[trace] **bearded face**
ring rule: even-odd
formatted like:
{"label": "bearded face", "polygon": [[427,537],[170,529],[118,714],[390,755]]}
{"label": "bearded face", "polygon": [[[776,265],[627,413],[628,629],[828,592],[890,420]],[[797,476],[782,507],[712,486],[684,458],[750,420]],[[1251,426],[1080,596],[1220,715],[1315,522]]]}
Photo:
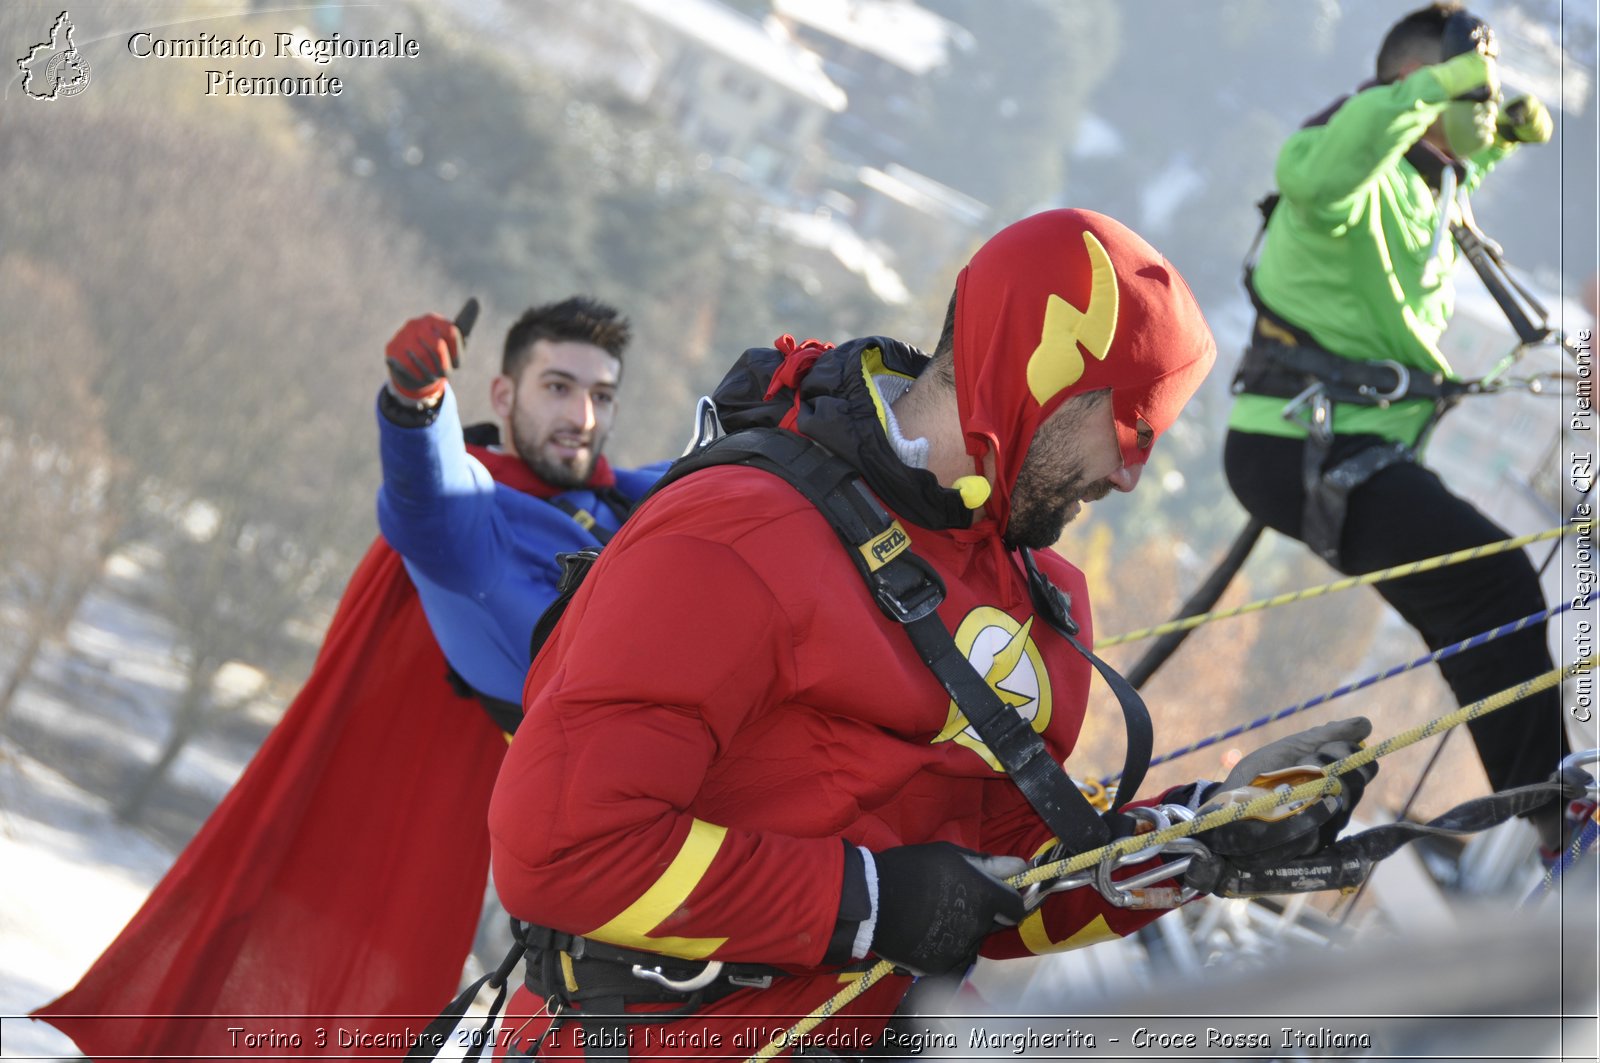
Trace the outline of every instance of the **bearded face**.
{"label": "bearded face", "polygon": [[566,489],[576,489],[589,481],[613,423],[620,362],[603,349],[586,343],[535,341],[531,355],[515,380],[505,376],[496,381],[495,403],[509,430],[509,445],[530,468],[548,483]]}
{"label": "bearded face", "polygon": [[1119,485],[1114,478],[1120,475],[1131,480],[1124,489],[1131,489],[1138,475],[1123,468],[1113,422],[1109,392],[1101,391],[1077,397],[1063,404],[1037,431],[1021,467],[1011,499],[1011,513],[1003,539],[1008,547],[1047,548],[1059,539],[1066,525],[1079,514],[1083,503],[1098,501]]}

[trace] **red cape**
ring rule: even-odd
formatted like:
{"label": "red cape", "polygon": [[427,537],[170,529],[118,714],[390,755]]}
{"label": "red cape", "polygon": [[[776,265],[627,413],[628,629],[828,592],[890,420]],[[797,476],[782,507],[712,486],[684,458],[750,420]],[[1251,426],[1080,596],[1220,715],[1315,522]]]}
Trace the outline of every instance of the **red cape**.
{"label": "red cape", "polygon": [[67,1034],[94,1060],[252,1057],[403,1056],[406,1031],[419,1031],[453,995],[477,925],[490,853],[484,813],[507,741],[475,703],[457,697],[445,681],[446,666],[399,556],[380,539],[371,547],[350,581],[309,680],[243,775],[138,912],[72,991],[34,1012]]}

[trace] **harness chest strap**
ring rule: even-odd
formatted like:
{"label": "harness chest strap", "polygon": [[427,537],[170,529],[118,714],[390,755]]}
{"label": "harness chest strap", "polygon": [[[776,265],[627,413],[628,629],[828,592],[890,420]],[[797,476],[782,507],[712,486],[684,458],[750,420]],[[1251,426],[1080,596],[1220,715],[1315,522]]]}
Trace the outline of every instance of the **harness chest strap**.
{"label": "harness chest strap", "polygon": [[[501,699],[476,689],[448,661],[446,679],[458,696],[477,701],[493,722],[510,739],[521,723],[522,709],[521,703]],[[543,500],[568,516],[602,546],[610,541],[614,533],[599,525],[594,515],[561,496]],[[621,524],[631,511],[632,503],[613,486],[596,490],[596,495]],[[557,586],[558,597],[564,593],[570,596],[571,591],[568,586],[570,567],[563,559],[575,555],[563,553],[555,557],[562,567]],[[531,658],[549,635],[548,627],[541,630],[545,617],[543,612],[534,627]]]}
{"label": "harness chest strap", "polygon": [[[795,487],[825,515],[883,612],[905,628],[916,650],[1006,772],[1058,839],[1074,853],[1101,846],[1111,839],[1112,830],[1054,758],[1028,720],[1003,703],[958,648],[936,611],[946,592],[938,574],[910,549],[910,539],[870,492],[855,469],[817,443],[795,433],[774,429],[747,429],[719,439],[675,463],[657,487],[705,467],[735,463],[767,471]],[[1151,751],[1149,712],[1135,691],[1077,640],[1065,596],[1037,571],[1030,555],[1024,555],[1032,597],[1042,616],[1110,682],[1122,709],[1129,739],[1124,778],[1128,779],[1112,812],[1134,793],[1145,772]]]}

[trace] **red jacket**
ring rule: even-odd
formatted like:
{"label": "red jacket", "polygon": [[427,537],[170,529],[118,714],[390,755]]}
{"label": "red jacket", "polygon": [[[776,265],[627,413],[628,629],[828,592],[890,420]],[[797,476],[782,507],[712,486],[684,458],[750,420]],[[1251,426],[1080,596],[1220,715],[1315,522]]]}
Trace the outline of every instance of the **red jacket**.
{"label": "red jacket", "polygon": [[[493,874],[503,902],[518,918],[611,944],[681,957],[772,965],[793,972],[766,989],[740,991],[667,1026],[631,1026],[630,1058],[753,1052],[766,1042],[743,1031],[776,1031],[818,1006],[840,989],[840,971],[823,963],[839,921],[847,844],[874,850],[942,840],[990,853],[1033,857],[1054,840],[1042,821],[972,733],[902,630],[880,611],[825,518],[791,486],[758,469],[717,466],[668,485],[635,513],[605,550],[528,675],[520,740],[509,750],[489,808]],[[1033,613],[1023,571],[1001,540],[1011,492],[1034,428],[1071,393],[1110,387],[1126,461],[1139,462],[1210,366],[1214,348],[1188,292],[1163,260],[1115,222],[1077,212],[1055,212],[1029,252],[977,258],[963,276],[955,353],[962,423],[976,460],[982,439],[1001,458],[994,502],[975,525],[957,493],[901,461],[887,437],[883,383],[915,377],[927,362],[916,350],[878,337],[827,350],[811,345],[747,353],[716,395],[726,428],[780,424],[817,440],[856,467],[948,587],[938,614],[1002,700],[1030,721],[1058,760],[1069,757],[1084,719],[1089,663]],[[1157,913],[1114,909],[1090,888],[1055,894],[1019,927],[991,936],[984,951],[998,957],[1072,946],[1137,929]],[[881,1031],[908,980],[887,978],[823,1028],[843,1037],[841,1054]],[[1094,363],[1037,368],[1075,344],[1073,320],[1032,289],[1068,272],[1048,298],[1081,309]],[[1082,573],[1047,551],[1039,565],[1071,597],[1084,640],[1093,636]],[[540,1055],[574,1055],[577,1024],[564,1025]],[[1107,260],[1087,267],[1062,251],[1090,244]]]}

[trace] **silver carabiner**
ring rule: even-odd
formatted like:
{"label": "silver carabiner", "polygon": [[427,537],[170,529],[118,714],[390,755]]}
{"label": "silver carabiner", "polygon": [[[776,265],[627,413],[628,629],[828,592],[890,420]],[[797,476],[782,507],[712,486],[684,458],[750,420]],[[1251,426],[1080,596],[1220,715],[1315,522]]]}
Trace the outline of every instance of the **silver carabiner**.
{"label": "silver carabiner", "polygon": [[[1111,880],[1111,873],[1121,862],[1109,859],[1103,861],[1097,866],[1095,884],[1097,889],[1114,907],[1135,909],[1144,908],[1174,908],[1193,898],[1199,891],[1190,887],[1146,889],[1153,883],[1181,876],[1188,868],[1191,858],[1187,856],[1119,881]],[[1184,852],[1195,853],[1207,851],[1204,844],[1190,838],[1179,838],[1154,851],[1142,851],[1136,854],[1141,860],[1166,852]]]}
{"label": "silver carabiner", "polygon": [[660,967],[646,968],[639,964],[632,965],[631,972],[634,977],[655,983],[671,991],[683,993],[691,993],[707,987],[718,978],[724,965],[722,961],[707,961],[704,969],[691,979],[675,980],[665,976]]}
{"label": "silver carabiner", "polygon": [[1460,209],[1457,202],[1457,176],[1453,166],[1445,166],[1440,176],[1440,188],[1436,202],[1437,218],[1428,256],[1420,278],[1421,287],[1432,289],[1438,287],[1443,279],[1443,256],[1445,243],[1449,236],[1452,207]]}
{"label": "silver carabiner", "polygon": [[689,441],[682,453],[685,456],[702,448],[725,434],[714,401],[708,396],[701,396],[697,402],[694,418],[694,427]]}
{"label": "silver carabiner", "polygon": [[1091,885],[1094,879],[1095,869],[1090,868],[1059,877],[1050,881],[1030,884],[1023,892],[1022,897],[1025,911],[1032,912],[1041,905],[1046,897],[1052,894]]}
{"label": "silver carabiner", "polygon": [[1331,441],[1331,404],[1327,397],[1324,384],[1320,380],[1310,385],[1288,401],[1282,409],[1280,416],[1286,421],[1304,428],[1317,442],[1324,445]]}
{"label": "silver carabiner", "polygon": [[[1570,769],[1582,770],[1588,765],[1600,763],[1600,749],[1589,749],[1572,753],[1561,761],[1558,772],[1563,775]],[[1593,772],[1584,771],[1588,777],[1587,794],[1590,800],[1600,799],[1600,781]]]}
{"label": "silver carabiner", "polygon": [[1411,375],[1409,369],[1395,361],[1385,359],[1372,363],[1389,369],[1396,374],[1396,384],[1389,391],[1380,391],[1376,388],[1368,385],[1362,385],[1357,388],[1358,393],[1376,399],[1381,407],[1385,407],[1390,402],[1403,397],[1408,393]]}

